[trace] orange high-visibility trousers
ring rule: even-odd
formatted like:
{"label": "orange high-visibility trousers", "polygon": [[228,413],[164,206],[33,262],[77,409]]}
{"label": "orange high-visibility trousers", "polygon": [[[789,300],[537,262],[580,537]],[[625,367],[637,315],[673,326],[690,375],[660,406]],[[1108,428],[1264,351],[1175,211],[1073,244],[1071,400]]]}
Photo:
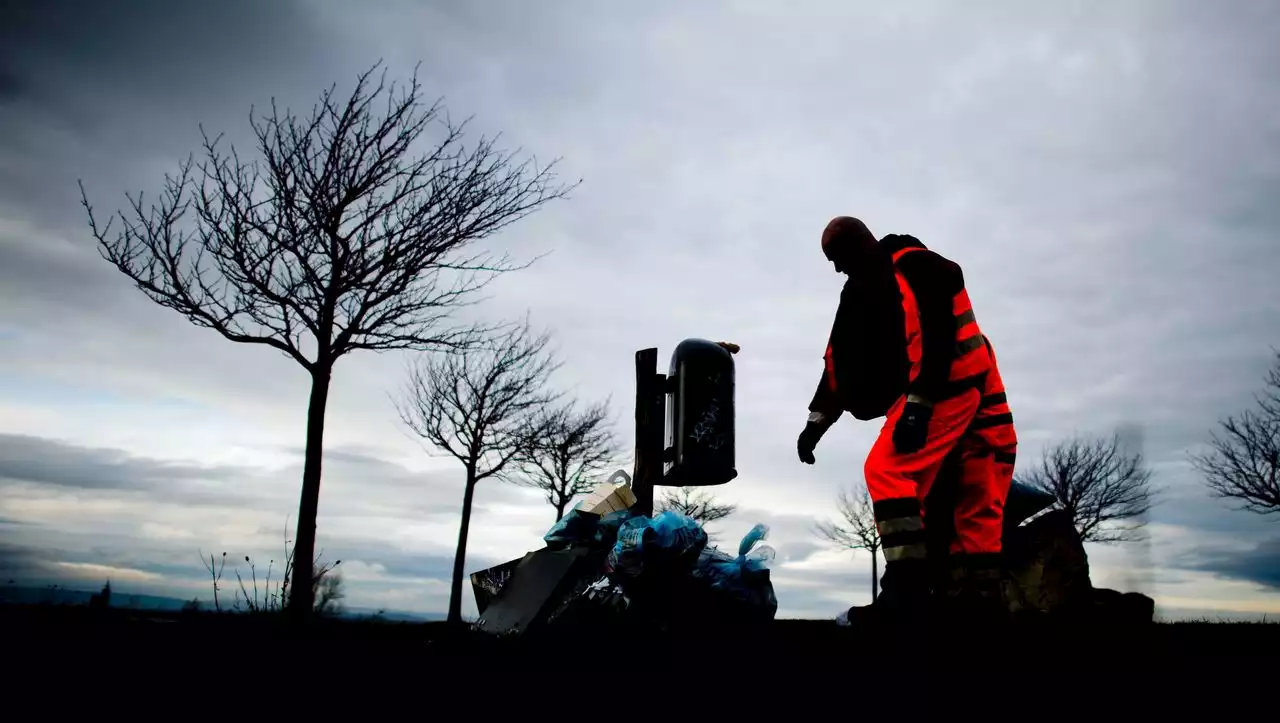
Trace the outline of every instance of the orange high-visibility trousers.
{"label": "orange high-visibility trousers", "polygon": [[[906,396],[902,397],[890,408],[884,425],[866,460],[864,474],[875,511],[876,524],[886,562],[911,559],[924,559],[927,555],[924,521],[925,499],[944,460],[967,437],[980,405],[981,389],[974,387],[934,404],[924,448],[910,454],[898,454],[893,443],[893,433],[906,405]],[[976,459],[970,465],[974,474],[980,473]]]}
{"label": "orange high-visibility trousers", "polygon": [[1003,526],[1003,511],[1013,479],[1017,441],[1011,413],[994,354],[988,342],[992,365],[985,378],[978,410],[959,446],[960,466],[955,515],[955,535],[949,548],[952,554],[979,554],[1000,552]]}

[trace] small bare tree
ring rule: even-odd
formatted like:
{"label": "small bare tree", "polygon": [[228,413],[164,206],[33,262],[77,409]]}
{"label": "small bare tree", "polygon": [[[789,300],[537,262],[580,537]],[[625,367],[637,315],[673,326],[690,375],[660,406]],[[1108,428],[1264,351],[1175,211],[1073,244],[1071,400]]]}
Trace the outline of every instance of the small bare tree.
{"label": "small bare tree", "polygon": [[1125,452],[1118,434],[1103,438],[1074,438],[1047,448],[1039,465],[1020,481],[1052,495],[1071,517],[1083,542],[1111,543],[1143,540],[1142,529],[1146,523],[1145,517],[1153,503],[1153,491],[1150,482],[1151,474],[1145,467],[1141,451]]}
{"label": "small bare tree", "polygon": [[506,479],[542,433],[549,418],[545,410],[560,397],[546,389],[549,376],[559,365],[548,351],[548,334],[534,335],[527,320],[482,347],[424,357],[411,367],[406,387],[397,405],[400,417],[409,430],[440,452],[461,461],[465,469],[465,485],[457,549],[454,562],[448,621],[460,624],[465,555],[475,487],[480,481],[492,477]]}
{"label": "small bare tree", "polygon": [[1277,352],[1273,365],[1264,378],[1264,391],[1255,397],[1257,410],[1247,410],[1220,423],[1221,434],[1213,433],[1207,453],[1192,455],[1192,462],[1205,479],[1210,490],[1215,496],[1240,502],[1242,509],[1264,515],[1280,512],[1280,352]]}
{"label": "small bare tree", "polygon": [[208,563],[204,562],[203,551],[198,551],[203,565],[211,577],[212,588],[215,607],[215,611],[220,612],[221,610],[219,595],[220,589],[220,583],[226,562],[226,552],[222,553],[220,560],[214,557],[211,552]]}
{"label": "small bare tree", "polygon": [[875,521],[873,503],[865,486],[854,496],[850,496],[847,491],[841,490],[838,496],[837,509],[840,516],[840,522],[823,521],[816,524],[815,531],[818,536],[842,549],[855,550],[861,549],[869,552],[871,556],[872,570],[871,581],[873,602],[877,599],[879,578],[878,573],[878,553],[881,543]]}
{"label": "small bare tree", "polygon": [[[361,74],[345,101],[330,87],[306,117],[272,107],[263,117],[249,112],[258,159],[245,161],[235,147],[222,148],[219,137],[205,135],[199,163],[189,157],[166,182],[159,200],[148,207],[140,194],[104,226],[99,225],[82,186],[82,201],[101,254],[153,301],[234,342],[269,346],[297,362],[311,377],[304,467],[297,525],[297,573],[304,579],[311,577],[321,473],[324,420],[332,370],[338,359],[353,351],[457,349],[474,343],[475,327],[450,324],[451,316],[499,273],[518,268],[505,257],[496,259],[468,247],[570,190],[555,184],[551,166],[540,168],[495,148],[493,139],[482,138],[470,149],[462,147],[464,125],[450,122],[440,103],[425,105],[416,73],[406,87],[387,86],[385,71],[376,78],[377,65]],[[312,610],[312,597],[304,585],[290,603],[300,615]],[[427,137],[433,127],[441,130],[437,139]]]}
{"label": "small bare tree", "polygon": [[697,487],[667,488],[658,504],[656,512],[674,511],[684,515],[703,525],[726,518],[736,511],[737,506],[733,504],[719,504],[711,492]]}
{"label": "small bare tree", "polygon": [[618,455],[619,445],[611,427],[608,401],[581,408],[575,400],[549,411],[543,425],[544,431],[518,460],[518,473],[511,476],[514,482],[543,491],[549,504],[555,509],[557,522],[563,517],[566,508],[575,497],[589,492],[597,481],[596,477]]}

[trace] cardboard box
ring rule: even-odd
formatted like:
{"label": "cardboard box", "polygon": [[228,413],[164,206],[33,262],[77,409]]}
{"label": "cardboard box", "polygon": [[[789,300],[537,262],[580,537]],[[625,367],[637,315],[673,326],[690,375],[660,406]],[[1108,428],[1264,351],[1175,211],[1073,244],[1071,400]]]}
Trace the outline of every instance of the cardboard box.
{"label": "cardboard box", "polygon": [[618,511],[627,509],[636,503],[637,499],[630,486],[626,484],[616,485],[608,483],[599,485],[584,499],[576,506],[580,511],[593,513],[602,516]]}

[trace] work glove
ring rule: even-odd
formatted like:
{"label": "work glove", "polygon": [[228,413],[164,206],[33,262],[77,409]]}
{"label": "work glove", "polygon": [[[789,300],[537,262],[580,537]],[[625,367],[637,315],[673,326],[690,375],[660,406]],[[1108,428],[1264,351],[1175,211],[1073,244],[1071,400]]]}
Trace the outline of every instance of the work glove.
{"label": "work glove", "polygon": [[904,406],[903,412],[894,429],[892,440],[897,454],[912,454],[920,451],[926,443],[929,424],[932,414],[932,406],[922,401],[916,401],[909,399]]}
{"label": "work glove", "polygon": [[798,455],[801,462],[811,465],[815,463],[814,450],[829,426],[813,421],[809,421],[800,435],[797,442]]}

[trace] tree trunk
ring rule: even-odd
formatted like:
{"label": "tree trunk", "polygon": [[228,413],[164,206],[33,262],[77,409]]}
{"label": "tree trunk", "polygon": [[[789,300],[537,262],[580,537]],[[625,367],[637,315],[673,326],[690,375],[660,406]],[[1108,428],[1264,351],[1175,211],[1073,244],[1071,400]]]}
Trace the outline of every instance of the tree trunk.
{"label": "tree trunk", "polygon": [[317,367],[313,372],[308,411],[303,477],[294,547],[289,596],[289,609],[294,619],[306,618],[313,608],[314,596],[313,586],[316,526],[321,479],[325,414],[332,369]]}
{"label": "tree trunk", "polygon": [[461,624],[461,605],[466,549],[475,485],[476,472],[473,465],[469,465],[466,474],[466,485],[459,531],[458,541],[453,570],[450,599],[447,622],[453,624]]}
{"label": "tree trunk", "polygon": [[872,575],[871,579],[872,589],[872,602],[874,603],[878,596],[878,566],[877,551],[874,549],[871,550],[872,560]]}
{"label": "tree trunk", "polygon": [[557,524],[563,517],[564,513],[564,509],[567,504],[567,501],[562,501],[555,506],[556,514],[556,520]]}

